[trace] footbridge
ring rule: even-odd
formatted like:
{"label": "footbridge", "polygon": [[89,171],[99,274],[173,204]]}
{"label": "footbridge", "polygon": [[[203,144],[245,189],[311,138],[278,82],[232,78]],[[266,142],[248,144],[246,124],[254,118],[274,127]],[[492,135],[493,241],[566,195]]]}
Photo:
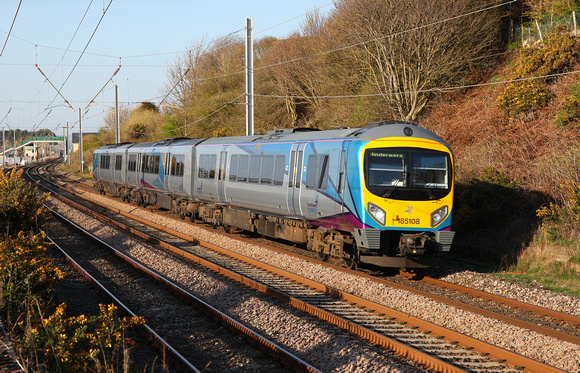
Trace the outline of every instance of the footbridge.
{"label": "footbridge", "polygon": [[22,165],[30,163],[36,160],[43,159],[47,157],[50,157],[63,155],[65,147],[65,137],[51,136],[38,136],[34,137],[31,137],[12,145],[11,149],[4,146],[0,150],[0,161],[2,162],[2,166],[7,165]]}

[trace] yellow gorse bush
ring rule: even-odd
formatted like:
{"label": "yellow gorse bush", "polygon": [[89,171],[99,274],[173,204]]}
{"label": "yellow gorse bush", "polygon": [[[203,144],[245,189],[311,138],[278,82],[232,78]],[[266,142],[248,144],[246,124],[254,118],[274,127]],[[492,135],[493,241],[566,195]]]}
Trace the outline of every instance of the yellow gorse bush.
{"label": "yellow gorse bush", "polygon": [[49,195],[37,193],[36,185],[25,183],[22,177],[23,169],[18,170],[14,168],[8,173],[0,172],[0,234],[9,235],[15,235],[22,231],[37,230],[39,226],[42,226],[46,218],[48,212],[44,205]]}
{"label": "yellow gorse bush", "polygon": [[0,275],[0,311],[13,344],[25,361],[28,371],[65,372],[94,371],[102,372],[128,371],[128,349],[134,345],[132,341],[124,336],[126,329],[145,323],[142,318],[119,318],[115,305],[100,305],[101,314],[87,318],[84,314],[76,317],[66,317],[66,304],[51,305],[57,283],[64,278],[64,273],[54,266],[54,262],[47,254],[46,236],[43,232],[37,233],[46,218],[47,209],[43,207],[47,195],[38,195],[35,184],[27,184],[21,179],[22,171],[13,169],[9,174],[0,173],[0,225]]}
{"label": "yellow gorse bush", "polygon": [[39,353],[48,366],[58,366],[59,370],[66,372],[91,371],[104,372],[126,371],[125,366],[118,366],[120,361],[124,362],[128,359],[118,357],[127,354],[129,349],[134,346],[134,341],[124,336],[126,329],[144,324],[144,319],[137,317],[130,317],[118,318],[116,305],[100,305],[100,315],[89,317],[83,315],[72,317],[66,317],[66,304],[60,304],[52,315],[42,321],[42,327],[32,330]]}
{"label": "yellow gorse bush", "polygon": [[546,83],[553,79],[552,75],[562,72],[569,68],[577,57],[578,47],[576,38],[568,33],[562,28],[557,28],[547,39],[544,45],[535,48],[523,49],[520,53],[518,67],[512,77],[515,81],[508,84],[504,90],[498,97],[498,106],[510,116],[516,116],[524,112],[539,109],[547,105],[553,96]]}

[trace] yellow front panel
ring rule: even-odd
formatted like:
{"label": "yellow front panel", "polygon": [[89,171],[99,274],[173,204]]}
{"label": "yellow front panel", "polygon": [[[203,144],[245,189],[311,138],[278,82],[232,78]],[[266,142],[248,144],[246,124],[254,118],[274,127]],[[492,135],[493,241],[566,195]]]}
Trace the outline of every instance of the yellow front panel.
{"label": "yellow front panel", "polygon": [[[438,230],[442,228],[441,225],[435,227],[431,227],[431,214],[438,209],[444,206],[448,206],[448,215],[452,211],[454,183],[451,180],[451,189],[447,196],[440,199],[422,201],[410,200],[412,201],[390,199],[381,197],[374,194],[369,191],[366,186],[366,180],[363,180],[363,198],[365,207],[368,208],[368,202],[372,203],[383,209],[386,213],[386,219],[384,227],[395,228],[405,230]],[[436,150],[450,154],[451,158],[451,171],[453,168],[453,158],[451,153],[447,147],[440,143],[424,139],[410,138],[387,138],[389,139],[376,140],[367,144],[363,149],[361,157],[361,164],[364,164],[364,155],[366,150],[377,148],[412,148]],[[379,224],[375,220],[374,224]]]}

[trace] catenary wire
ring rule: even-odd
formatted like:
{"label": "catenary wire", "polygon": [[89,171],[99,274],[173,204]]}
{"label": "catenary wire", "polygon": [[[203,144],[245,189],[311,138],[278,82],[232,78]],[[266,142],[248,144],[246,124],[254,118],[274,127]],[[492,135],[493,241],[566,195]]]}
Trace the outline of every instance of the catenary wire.
{"label": "catenary wire", "polygon": [[0,52],[0,56],[2,56],[13,28],[14,25],[21,5],[22,4],[22,0],[20,0],[14,17],[12,23],[5,41],[2,49]]}

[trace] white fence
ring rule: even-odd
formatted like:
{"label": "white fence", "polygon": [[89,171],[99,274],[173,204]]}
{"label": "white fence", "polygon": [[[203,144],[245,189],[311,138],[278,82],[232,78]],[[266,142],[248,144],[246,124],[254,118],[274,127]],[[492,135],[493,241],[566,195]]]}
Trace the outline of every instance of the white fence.
{"label": "white fence", "polygon": [[527,47],[542,43],[549,34],[559,25],[563,25],[574,35],[578,35],[578,16],[575,11],[565,16],[561,17],[553,15],[547,15],[541,20],[535,20],[529,25],[521,27],[521,40],[522,46]]}

